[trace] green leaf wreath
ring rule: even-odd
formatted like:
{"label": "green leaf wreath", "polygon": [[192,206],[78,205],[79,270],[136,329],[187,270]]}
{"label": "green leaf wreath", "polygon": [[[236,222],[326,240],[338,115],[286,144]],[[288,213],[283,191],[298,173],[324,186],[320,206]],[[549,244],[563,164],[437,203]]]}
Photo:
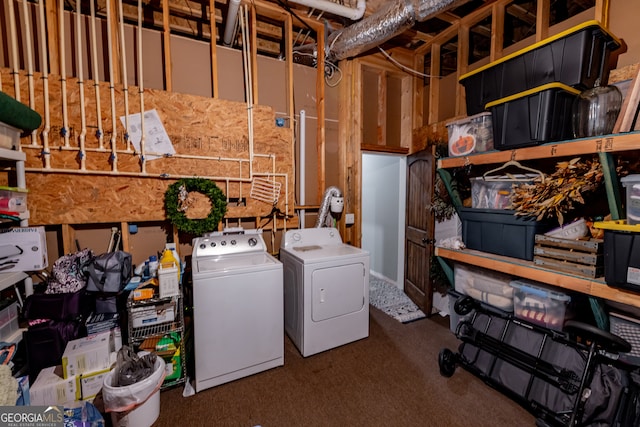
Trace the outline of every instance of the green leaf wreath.
{"label": "green leaf wreath", "polygon": [[[210,180],[202,178],[183,178],[170,185],[165,193],[165,208],[167,217],[174,226],[180,231],[196,235],[202,235],[205,233],[217,230],[219,223],[226,213],[226,198],[224,194],[214,182]],[[207,217],[202,219],[190,219],[185,215],[190,205],[188,196],[190,192],[198,192],[208,197],[211,203],[211,210]]]}

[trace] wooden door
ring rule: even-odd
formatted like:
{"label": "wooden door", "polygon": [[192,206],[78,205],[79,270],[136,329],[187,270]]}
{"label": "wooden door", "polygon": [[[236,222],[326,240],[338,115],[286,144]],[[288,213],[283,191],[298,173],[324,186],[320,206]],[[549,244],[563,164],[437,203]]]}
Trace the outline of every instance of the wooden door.
{"label": "wooden door", "polygon": [[430,278],[430,268],[434,239],[434,216],[430,208],[434,190],[435,168],[435,159],[431,151],[425,150],[409,155],[407,163],[407,192],[406,203],[405,272],[404,291],[410,298],[428,317],[431,313],[432,307],[432,284]]}

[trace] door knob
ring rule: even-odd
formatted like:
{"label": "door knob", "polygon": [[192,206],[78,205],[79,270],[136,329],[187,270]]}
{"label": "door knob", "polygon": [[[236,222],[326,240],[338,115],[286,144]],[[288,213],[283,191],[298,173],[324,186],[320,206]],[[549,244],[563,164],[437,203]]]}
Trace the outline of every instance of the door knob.
{"label": "door knob", "polygon": [[435,239],[423,238],[422,239],[422,243],[426,245],[427,244],[435,244],[436,240]]}

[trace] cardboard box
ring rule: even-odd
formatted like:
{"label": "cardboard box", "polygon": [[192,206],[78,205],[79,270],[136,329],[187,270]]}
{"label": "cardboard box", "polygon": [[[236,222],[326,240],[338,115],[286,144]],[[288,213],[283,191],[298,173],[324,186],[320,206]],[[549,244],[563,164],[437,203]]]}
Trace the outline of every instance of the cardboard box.
{"label": "cardboard box", "polygon": [[62,357],[63,375],[65,379],[87,372],[96,371],[110,368],[111,363],[112,341],[110,332],[105,332],[90,337],[86,337],[74,340],[68,342]]}
{"label": "cardboard box", "polygon": [[29,387],[30,400],[30,404],[36,406],[67,405],[74,402],[77,398],[76,377],[61,378],[62,368],[60,365],[42,369],[38,375],[35,382]]}
{"label": "cardboard box", "polygon": [[145,327],[168,322],[172,322],[175,320],[176,306],[176,301],[171,301],[169,302],[131,308],[131,314],[132,324],[134,328]]}
{"label": "cardboard box", "polygon": [[160,264],[157,273],[159,285],[159,298],[166,298],[180,295],[179,274],[178,266],[173,262],[169,263],[164,263]]}
{"label": "cardboard box", "polygon": [[0,231],[0,269],[2,272],[21,271],[35,271],[44,269],[48,266],[47,249],[45,233],[45,227],[17,227]]}
{"label": "cardboard box", "polygon": [[8,149],[12,150],[16,149],[19,145],[20,141],[21,130],[7,124],[3,122],[0,122],[0,148]]}
{"label": "cardboard box", "polygon": [[92,313],[87,319],[85,323],[86,325],[88,335],[92,335],[112,330],[117,327],[119,327],[119,313]]}
{"label": "cardboard box", "polygon": [[110,369],[103,369],[98,371],[86,372],[76,377],[76,388],[79,399],[86,400],[92,399],[99,393],[102,388],[105,376],[110,372]]}

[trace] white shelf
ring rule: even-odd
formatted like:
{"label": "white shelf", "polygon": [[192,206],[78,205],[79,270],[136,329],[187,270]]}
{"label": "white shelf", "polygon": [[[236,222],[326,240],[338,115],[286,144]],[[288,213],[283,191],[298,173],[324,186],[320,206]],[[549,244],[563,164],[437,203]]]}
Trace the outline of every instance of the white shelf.
{"label": "white shelf", "polygon": [[21,161],[25,161],[26,159],[26,155],[25,153],[21,151],[17,151],[4,148],[0,148],[0,159],[4,160]]}
{"label": "white shelf", "polygon": [[0,273],[0,291],[1,291],[29,277],[25,272],[11,272],[7,273]]}

